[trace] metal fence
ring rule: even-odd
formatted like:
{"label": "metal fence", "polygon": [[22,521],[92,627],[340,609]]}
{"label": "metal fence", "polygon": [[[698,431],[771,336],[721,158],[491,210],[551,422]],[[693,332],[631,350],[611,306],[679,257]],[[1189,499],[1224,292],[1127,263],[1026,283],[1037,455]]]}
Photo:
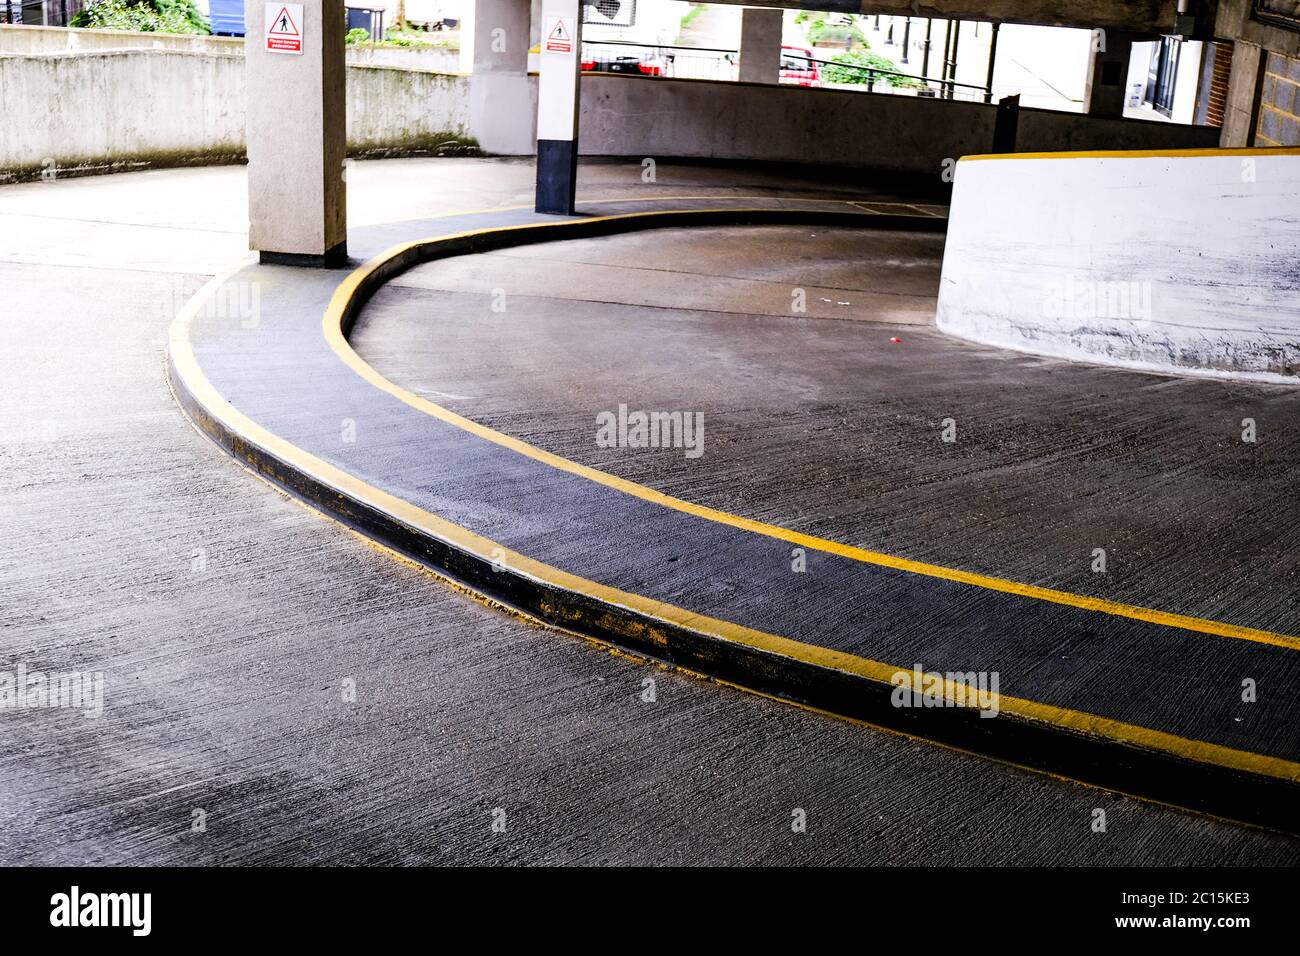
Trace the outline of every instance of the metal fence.
{"label": "metal fence", "polygon": [[[781,56],[781,83],[874,93],[991,102],[991,92],[985,87],[805,56],[786,49]],[[738,80],[739,51],[735,50],[635,43],[624,41],[583,42],[582,67],[588,71],[635,74],[654,77],[732,81]],[[827,78],[828,71],[841,79],[834,81]]]}

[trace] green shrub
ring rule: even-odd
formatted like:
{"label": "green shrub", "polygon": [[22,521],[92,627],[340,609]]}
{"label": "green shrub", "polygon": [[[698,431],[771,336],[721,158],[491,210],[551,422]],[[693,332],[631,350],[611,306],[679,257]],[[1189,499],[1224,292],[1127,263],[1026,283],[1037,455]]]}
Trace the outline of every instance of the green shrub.
{"label": "green shrub", "polygon": [[351,45],[369,42],[371,37],[368,30],[361,28],[354,28],[347,31],[345,35],[345,43]]}
{"label": "green shrub", "polygon": [[71,26],[84,28],[180,34],[210,34],[210,27],[192,0],[96,0],[72,18]]}
{"label": "green shrub", "polygon": [[815,45],[822,44],[843,44],[850,49],[856,46],[866,46],[867,42],[865,35],[855,24],[850,25],[830,24],[823,20],[815,20],[805,33],[809,42]]}
{"label": "green shrub", "polygon": [[409,47],[429,45],[431,41],[427,32],[404,28],[390,28],[386,30],[382,41],[384,45],[392,46]]}
{"label": "green shrub", "polygon": [[[839,53],[832,58],[830,64],[822,68],[821,77],[825,82],[834,83],[860,84],[864,85],[868,83],[868,73],[864,70],[846,68],[852,66],[873,68],[879,70],[898,72],[898,66],[891,60],[868,49]],[[882,75],[876,74],[876,82],[884,81],[895,87],[913,87],[922,85],[919,81],[907,76]]]}

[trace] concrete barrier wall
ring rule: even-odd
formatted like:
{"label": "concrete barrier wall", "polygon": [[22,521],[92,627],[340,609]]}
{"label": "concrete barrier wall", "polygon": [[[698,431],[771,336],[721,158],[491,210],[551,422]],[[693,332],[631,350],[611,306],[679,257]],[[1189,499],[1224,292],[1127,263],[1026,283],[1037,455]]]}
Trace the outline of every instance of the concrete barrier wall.
{"label": "concrete barrier wall", "polygon": [[[65,173],[104,171],[138,166],[232,161],[244,156],[245,77],[243,55],[173,50],[138,49],[38,55],[0,55],[0,104],[23,104],[24,109],[7,109],[0,127],[0,182],[31,178],[50,170]],[[347,78],[349,149],[353,154],[378,152],[457,151],[471,146],[466,78],[424,71],[350,65]]]}
{"label": "concrete barrier wall", "polygon": [[1164,371],[1196,372],[1300,384],[1300,150],[1274,152],[1248,150],[1176,155],[1094,155],[1072,158],[967,159],[958,164],[941,280],[937,323],[943,331],[977,342],[1048,355]]}
{"label": "concrete barrier wall", "polygon": [[[123,49],[162,49],[244,55],[244,38],[119,31],[16,25],[0,25],[0,53],[42,54],[47,53],[90,52]],[[458,72],[460,62],[459,52],[430,46],[401,47],[355,44],[345,48],[348,65],[386,66],[440,72]]]}
{"label": "concrete barrier wall", "polygon": [[[585,155],[743,159],[853,166],[938,175],[945,160],[990,151],[997,107],[986,104],[838,90],[687,80],[652,79],[618,75],[585,75],[582,81],[580,152]],[[1144,149],[1217,146],[1218,129],[1023,109],[1018,144],[1021,150]]]}
{"label": "concrete barrier wall", "polygon": [[62,171],[89,171],[126,163],[221,162],[243,155],[244,89],[242,56],[171,50],[123,50],[99,52],[35,55],[0,55],[0,101],[7,105],[0,148],[0,182]]}
{"label": "concrete barrier wall", "polygon": [[[243,40],[29,27],[0,28],[0,46],[24,43],[44,53],[0,53],[0,102],[8,106],[0,141],[0,182],[37,174],[48,159],[59,167],[95,171],[152,163],[223,161],[243,155]],[[589,75],[582,82],[580,151],[584,155],[767,161],[882,169],[938,177],[945,161],[990,149],[996,108],[984,104],[767,85]],[[470,81],[465,75],[362,64],[349,52],[349,139],[352,152],[462,149],[478,137],[469,115]],[[1217,130],[1028,110],[1021,114],[1021,149],[1154,148],[1215,145]],[[531,128],[535,112],[535,76],[530,101],[503,105],[491,115],[499,121],[504,111]],[[77,45],[79,52],[47,52],[58,43]],[[112,42],[118,47],[87,50]]]}
{"label": "concrete barrier wall", "polygon": [[347,75],[348,141],[351,153],[392,151],[407,152],[426,149],[453,151],[453,147],[472,147],[474,140],[470,128],[468,77],[427,71],[392,67],[349,65]]}
{"label": "concrete barrier wall", "polygon": [[0,53],[33,54],[91,52],[121,49],[163,49],[210,53],[243,54],[243,38],[84,29],[23,25],[0,25]]}

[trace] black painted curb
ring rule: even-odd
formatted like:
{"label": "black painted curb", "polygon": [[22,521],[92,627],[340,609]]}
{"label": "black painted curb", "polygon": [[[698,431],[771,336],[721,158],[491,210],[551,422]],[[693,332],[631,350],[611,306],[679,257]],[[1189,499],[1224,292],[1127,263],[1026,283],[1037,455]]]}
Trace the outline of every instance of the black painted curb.
{"label": "black painted curb", "polygon": [[[1162,803],[1292,834],[1300,834],[1300,782],[1197,761],[1005,712],[990,719],[967,707],[895,707],[891,701],[894,685],[749,646],[542,581],[428,534],[292,465],[222,423],[190,393],[169,354],[167,369],[175,397],[197,428],[251,470],[341,522],[474,591],[543,622],[754,691],[1023,767]],[[947,220],[825,211],[749,209],[663,212],[485,230],[411,244],[373,270],[360,285],[343,312],[345,336],[369,296],[391,278],[421,262],[499,248],[662,227],[767,224],[846,225],[921,231],[943,231]]]}

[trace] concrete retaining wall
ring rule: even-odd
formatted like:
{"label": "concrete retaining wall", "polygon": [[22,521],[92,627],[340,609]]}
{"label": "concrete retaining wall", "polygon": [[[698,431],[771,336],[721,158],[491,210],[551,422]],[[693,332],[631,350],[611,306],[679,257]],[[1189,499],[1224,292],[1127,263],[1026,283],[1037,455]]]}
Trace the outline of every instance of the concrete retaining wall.
{"label": "concrete retaining wall", "polygon": [[[165,48],[36,55],[0,55],[0,103],[25,105],[25,109],[6,112],[0,144],[0,182],[47,174],[103,171],[137,166],[232,161],[244,156],[245,77],[243,56]],[[352,153],[462,150],[473,143],[469,129],[468,90],[464,78],[431,72],[380,67],[349,66],[347,81],[349,148]]]}
{"label": "concrete retaining wall", "polygon": [[[0,53],[0,103],[24,105],[6,116],[0,150],[0,182],[34,175],[51,163],[60,169],[103,170],[153,163],[222,161],[243,156],[243,41],[225,38],[168,36],[34,27],[0,28],[0,50],[24,44],[41,53]],[[873,168],[938,177],[945,161],[990,149],[996,108],[985,104],[766,85],[588,75],[583,78],[580,149],[583,155],[768,161]],[[469,77],[358,62],[380,51],[349,52],[348,92],[350,149],[355,152],[461,149],[479,136],[471,121]],[[1157,148],[1216,145],[1217,130],[1025,109],[1020,122],[1021,149]],[[484,121],[526,124],[522,142],[532,143],[536,77],[530,77],[528,92],[495,105]],[[58,44],[76,46],[75,52],[47,52]]]}
{"label": "concrete retaining wall", "polygon": [[1300,149],[1278,155],[1260,151],[1217,152],[1209,155],[1112,156],[964,160],[957,166],[938,306],[938,325],[946,332],[978,342],[1042,354],[1164,371],[1189,371],[1300,384]]}
{"label": "concrete retaining wall", "polygon": [[[853,166],[938,175],[945,160],[991,150],[996,108],[986,104],[838,90],[687,80],[651,79],[617,75],[584,75],[579,148],[582,154],[645,157],[685,157],[722,160],[743,159]],[[1021,150],[1142,149],[1218,146],[1218,129],[1023,109],[1020,120],[1018,145]]]}
{"label": "concrete retaining wall", "polygon": [[[28,54],[90,52],[123,49],[162,49],[244,55],[244,38],[82,29],[38,26],[0,25],[0,53],[23,53]],[[351,65],[386,66],[440,72],[458,72],[460,62],[459,52],[435,47],[398,47],[358,44],[346,47],[347,62]]]}

